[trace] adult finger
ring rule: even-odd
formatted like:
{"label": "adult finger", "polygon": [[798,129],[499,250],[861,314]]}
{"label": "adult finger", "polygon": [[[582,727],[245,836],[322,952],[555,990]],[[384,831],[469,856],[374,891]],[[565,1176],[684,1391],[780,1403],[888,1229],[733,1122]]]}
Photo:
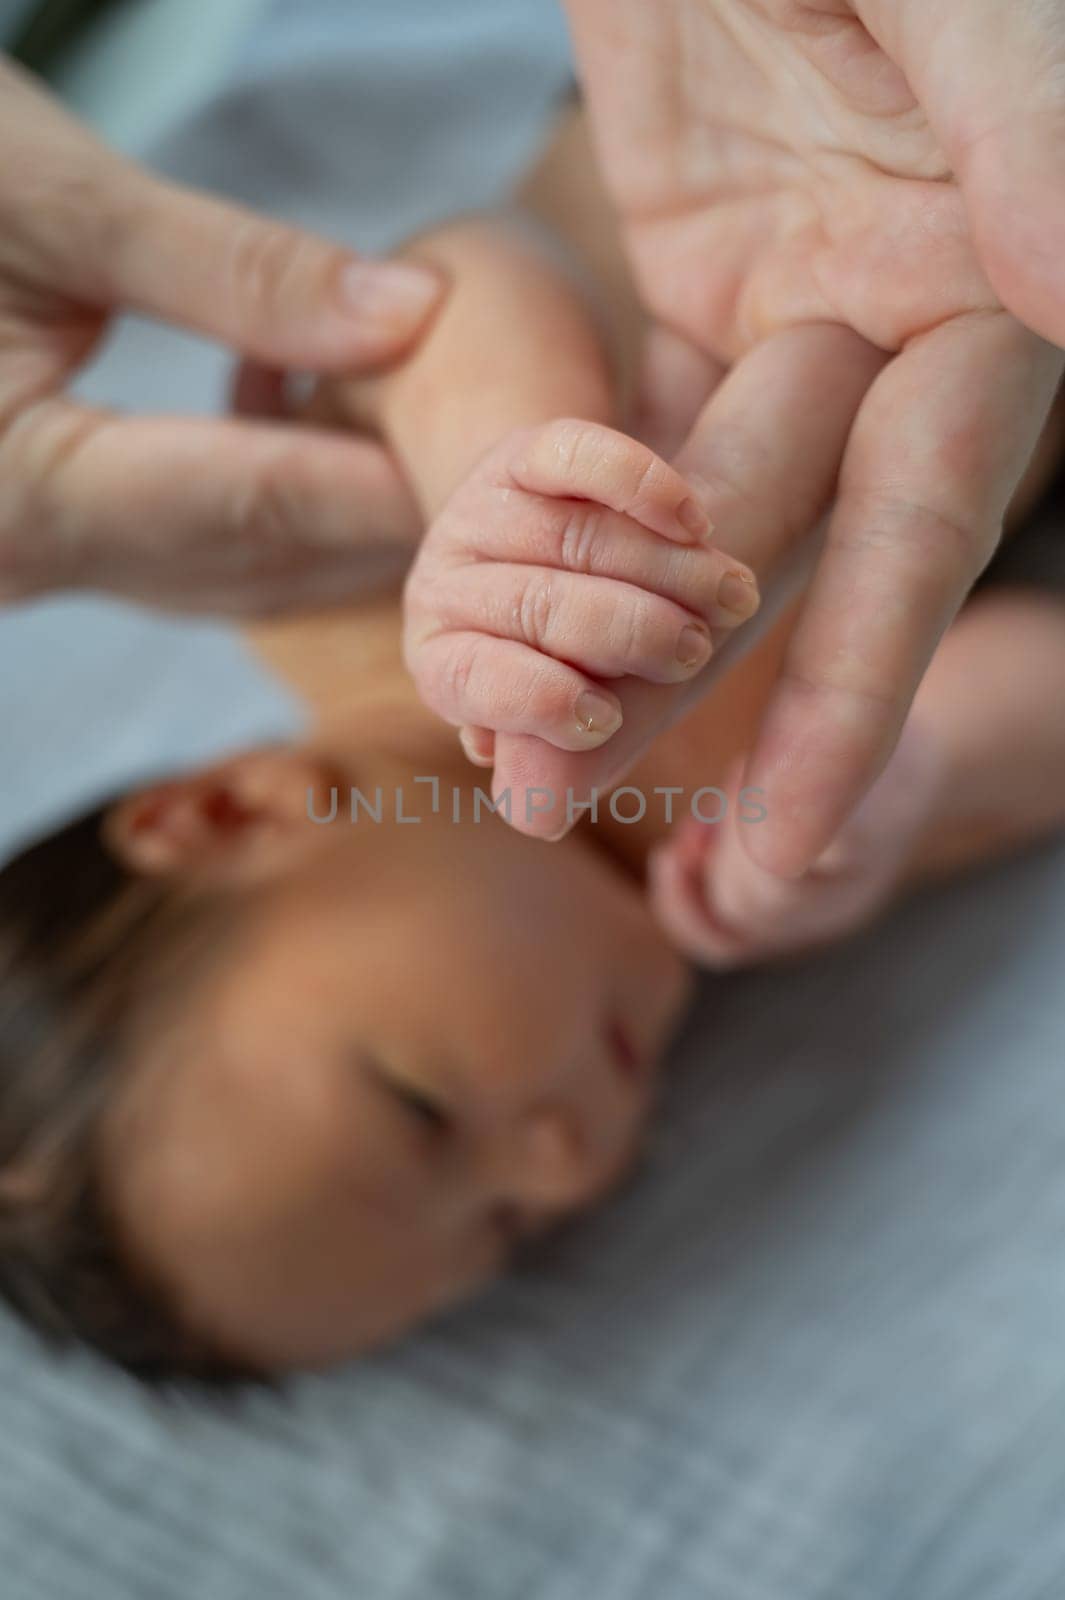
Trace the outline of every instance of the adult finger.
{"label": "adult finger", "polygon": [[[624,712],[623,726],[601,750],[568,757],[533,738],[497,737],[494,791],[546,788],[557,798],[553,812],[537,814],[525,831],[550,838],[576,819],[567,802],[579,803],[615,782],[656,737],[706,693],[721,671],[775,622],[790,593],[777,581],[796,544],[813,529],[831,500],[847,437],[864,395],[886,357],[849,330],[827,324],[788,330],[756,346],[716,389],[677,462],[682,472],[703,479],[702,501],[708,506],[722,547],[753,568],[764,596],[758,616],[742,627],[709,666],[687,685],[663,688],[628,678],[612,685]],[[519,804],[514,811],[515,825],[522,827],[526,809]]]}
{"label": "adult finger", "polygon": [[656,322],[648,329],[643,345],[637,390],[628,431],[666,459],[672,459],[680,449],[711,394],[724,377],[726,369],[716,359],[668,326]]}
{"label": "adult finger", "polygon": [[418,511],[394,463],[379,446],[304,429],[228,420],[122,417],[54,397],[24,411],[0,438],[0,480],[7,485],[0,522],[0,550],[5,545],[5,530],[34,529],[33,550],[20,561],[17,596],[39,589],[90,587],[146,598],[165,605],[246,614],[338,601],[367,585],[402,575],[421,531]]}
{"label": "adult finger", "polygon": [[3,124],[4,160],[0,180],[0,261],[10,279],[34,292],[49,290],[103,310],[125,304],[199,331],[273,365],[330,371],[365,367],[398,357],[417,337],[445,295],[440,276],[411,262],[369,261],[340,246],[249,210],[162,180],[109,150],[25,73],[0,60],[0,120]]}
{"label": "adult finger", "polygon": [[1041,0],[961,0],[933,5],[927,0],[858,0],[859,15],[895,61],[903,68],[961,184],[982,265],[1004,305],[1025,324],[1056,344],[1065,345],[1065,26],[1060,6]]}
{"label": "adult finger", "polygon": [[745,830],[744,843],[756,863],[783,876],[797,876],[808,868],[887,762],[935,646],[996,546],[1009,499],[1039,436],[1062,370],[1062,356],[1001,312],[965,315],[918,338],[878,377],[865,400],[848,444],[827,541],[753,753],[746,781],[767,791],[768,818],[762,828]]}
{"label": "adult finger", "polygon": [[891,894],[942,796],[947,777],[947,762],[942,739],[911,713],[889,762],[810,870],[797,880],[766,871],[753,861],[744,841],[750,828],[734,824],[735,811],[721,833],[707,885],[716,917],[732,928],[742,929],[750,947],[763,952],[821,942],[856,926]]}
{"label": "adult finger", "polygon": [[443,279],[435,272],[416,262],[369,260],[335,244],[237,206],[137,173],[119,207],[125,223],[113,233],[109,255],[101,264],[109,303],[129,305],[203,332],[266,363],[325,371],[348,371],[373,367],[402,355],[417,338],[444,297]]}

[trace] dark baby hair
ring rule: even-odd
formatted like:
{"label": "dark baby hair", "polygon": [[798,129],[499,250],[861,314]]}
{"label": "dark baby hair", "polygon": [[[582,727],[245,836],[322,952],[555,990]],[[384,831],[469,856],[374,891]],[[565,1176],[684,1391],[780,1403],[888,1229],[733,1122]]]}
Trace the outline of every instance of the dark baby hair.
{"label": "dark baby hair", "polygon": [[0,871],[0,1296],[52,1346],[88,1345],[136,1377],[162,1387],[191,1381],[226,1386],[262,1377],[212,1351],[186,1329],[163,1293],[126,1259],[99,1180],[100,1123],[128,1068],[132,1023],[179,999],[206,936],[211,908],[163,881],[131,871],[110,851],[103,832],[108,807],[101,806],[24,851]]}

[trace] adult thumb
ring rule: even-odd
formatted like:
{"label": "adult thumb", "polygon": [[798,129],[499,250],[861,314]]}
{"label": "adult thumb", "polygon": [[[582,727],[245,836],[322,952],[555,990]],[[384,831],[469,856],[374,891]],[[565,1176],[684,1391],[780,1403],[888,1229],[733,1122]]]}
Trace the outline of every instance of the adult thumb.
{"label": "adult thumb", "polygon": [[1065,8],[1052,0],[859,0],[858,8],[871,31],[904,70],[961,184],[972,234],[982,266],[1002,302],[1021,322],[1056,345],[1065,345]]}

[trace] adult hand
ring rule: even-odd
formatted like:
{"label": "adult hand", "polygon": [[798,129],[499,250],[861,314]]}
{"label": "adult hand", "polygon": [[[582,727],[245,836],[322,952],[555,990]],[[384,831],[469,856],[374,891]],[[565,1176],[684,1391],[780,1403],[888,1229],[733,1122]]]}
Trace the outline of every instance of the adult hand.
{"label": "adult hand", "polygon": [[[1065,18],[1042,0],[619,0],[566,0],[601,157],[649,310],[727,368],[677,465],[704,477],[722,545],[754,568],[766,587],[784,551],[835,502],[814,581],[744,781],[767,791],[768,820],[743,835],[751,859],[779,876],[799,876],[819,855],[889,758],[935,645],[997,544],[1006,507],[1034,447],[1062,370],[1061,355],[1036,335],[1065,344]],[[571,756],[528,740],[496,740],[495,793],[543,785],[559,797],[555,810],[538,813],[526,831],[553,834],[562,823],[561,797],[610,783],[700,688],[657,691],[621,682],[625,725],[601,751]]]}
{"label": "adult hand", "polygon": [[281,423],[185,418],[128,418],[87,407],[64,394],[66,383],[95,347],[115,311],[138,310],[209,335],[269,368],[354,373],[400,357],[427,323],[444,289],[437,277],[411,265],[363,261],[335,245],[157,179],[103,146],[16,68],[0,60],[0,582],[0,599],[16,600],[61,587],[103,589],[173,607],[252,613],[311,603],[351,588],[365,569],[368,547],[397,550],[397,572],[418,535],[416,511],[391,459],[376,445]]}

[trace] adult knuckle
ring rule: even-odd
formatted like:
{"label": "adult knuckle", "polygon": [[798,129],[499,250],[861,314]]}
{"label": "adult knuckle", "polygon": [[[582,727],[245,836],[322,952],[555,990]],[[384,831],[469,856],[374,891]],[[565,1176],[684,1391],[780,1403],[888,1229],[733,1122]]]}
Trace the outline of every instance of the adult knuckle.
{"label": "adult knuckle", "polygon": [[4,434],[2,447],[6,469],[16,474],[23,484],[45,488],[76,458],[109,418],[109,414],[68,402],[45,399],[25,407],[11,423]]}
{"label": "adult knuckle", "polygon": [[26,595],[61,585],[78,586],[91,570],[93,550],[77,524],[77,499],[69,493],[69,475],[84,453],[111,422],[113,413],[47,398],[22,409],[0,434],[0,582],[7,596]]}
{"label": "adult knuckle", "polygon": [[78,296],[86,301],[105,297],[115,263],[119,262],[143,224],[142,186],[115,162],[101,160],[77,169],[54,165],[42,177],[31,177],[25,212],[33,254],[43,259],[51,273],[61,273],[69,282],[72,260],[77,262]]}
{"label": "adult knuckle", "polygon": [[[1001,520],[996,517],[965,518],[921,500],[907,497],[893,491],[873,491],[856,508],[858,515],[848,520],[851,531],[838,534],[838,542],[871,551],[875,548],[913,566],[917,574],[923,570],[934,580],[941,571],[952,584],[961,576],[975,576],[992,556],[1001,536]],[[930,551],[941,558],[936,564],[928,564]]]}
{"label": "adult knuckle", "polygon": [[294,291],[321,267],[321,246],[285,224],[267,221],[254,217],[236,224],[230,249],[229,273],[234,292],[253,314],[267,312],[291,298]]}
{"label": "adult knuckle", "polygon": [[251,471],[234,484],[228,503],[227,530],[236,547],[254,549],[259,567],[287,566],[302,549],[305,511],[302,477],[297,455],[287,448],[264,456]]}
{"label": "adult knuckle", "polygon": [[816,667],[792,662],[782,674],[783,682],[809,700],[823,707],[826,727],[837,725],[856,726],[868,723],[872,717],[886,714],[896,708],[898,697],[897,686],[869,669],[852,654],[848,653]]}
{"label": "adult knuckle", "polygon": [[936,545],[947,548],[954,558],[953,564],[966,572],[975,573],[990,559],[1001,537],[1002,524],[999,518],[978,518],[967,520],[926,505],[918,505],[914,512],[915,525],[923,522]]}
{"label": "adult knuckle", "polygon": [[7,428],[0,443],[0,465],[8,515],[30,515],[41,524],[48,525],[60,514],[64,478],[89,446],[111,422],[113,413],[46,398],[23,409]]}

